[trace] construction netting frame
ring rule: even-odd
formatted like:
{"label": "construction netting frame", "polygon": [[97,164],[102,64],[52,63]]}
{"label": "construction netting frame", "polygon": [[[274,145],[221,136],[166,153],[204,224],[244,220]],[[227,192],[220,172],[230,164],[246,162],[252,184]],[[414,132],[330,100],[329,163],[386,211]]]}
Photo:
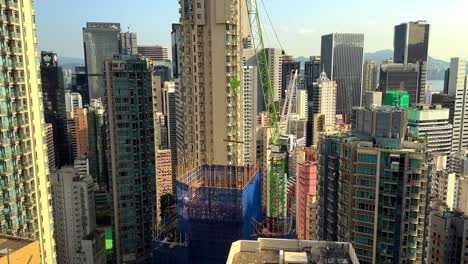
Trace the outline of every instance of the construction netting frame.
{"label": "construction netting frame", "polygon": [[187,238],[191,263],[221,263],[225,261],[228,255],[232,242],[241,239],[252,239],[256,223],[262,221],[261,196],[261,178],[260,173],[256,168],[235,166],[228,166],[208,165],[204,164],[197,167],[178,179],[176,184],[177,196],[177,229],[179,236]]}

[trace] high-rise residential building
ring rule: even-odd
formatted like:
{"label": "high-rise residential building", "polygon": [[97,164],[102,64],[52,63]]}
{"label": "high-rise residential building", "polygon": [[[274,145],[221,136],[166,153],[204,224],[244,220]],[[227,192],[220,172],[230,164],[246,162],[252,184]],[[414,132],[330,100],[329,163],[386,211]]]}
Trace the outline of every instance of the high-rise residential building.
{"label": "high-rise residential building", "polygon": [[116,263],[147,263],[151,255],[152,235],[153,222],[156,216],[155,147],[153,100],[153,90],[152,83],[153,75],[151,62],[138,55],[117,55],[111,60],[107,60],[105,64],[106,109],[108,126],[110,174],[111,189],[113,198],[113,224],[115,255]]}
{"label": "high-rise residential building", "polygon": [[[1,35],[5,44],[1,46],[3,66],[0,76],[0,82],[3,83],[0,89],[0,111],[2,115],[0,122],[1,131],[0,135],[1,147],[0,173],[1,177],[0,184],[3,190],[1,195],[2,203],[0,233],[9,235],[34,239],[39,241],[40,263],[56,263],[53,210],[50,190],[45,124],[43,113],[43,98],[40,79],[41,75],[38,58],[35,17],[34,1],[24,0],[1,5],[0,9],[4,20]],[[63,79],[61,68],[54,78]],[[52,89],[62,88],[54,85],[48,87]],[[1,261],[8,261],[4,257]]]}
{"label": "high-rise residential building", "polygon": [[242,97],[243,103],[243,144],[243,161],[245,165],[255,165],[255,137],[257,121],[256,110],[258,80],[257,77],[257,67],[253,66],[243,66],[243,93]]}
{"label": "high-rise residential building", "polygon": [[181,41],[182,29],[182,25],[177,23],[173,23],[172,26],[171,37],[172,59],[172,68],[173,78],[175,79],[180,77],[182,70],[182,60]]}
{"label": "high-rise residential building", "polygon": [[450,171],[455,173],[459,176],[468,176],[468,150],[461,150],[463,151],[459,151],[450,153],[450,161],[451,159],[450,167]]}
{"label": "high-rise residential building", "polygon": [[314,93],[313,94],[313,124],[312,128],[314,128],[309,132],[307,132],[307,136],[313,138],[309,141],[313,144],[311,145],[316,145],[318,141],[319,132],[329,131],[334,129],[336,124],[336,116],[337,110],[336,111],[337,98],[337,83],[328,79],[326,73],[322,72],[321,76],[313,86]]}
{"label": "high-rise residential building", "polygon": [[425,101],[426,86],[427,64],[428,57],[429,35],[430,25],[425,21],[417,21],[413,22],[404,23],[395,26],[394,35],[394,63],[409,64],[417,64],[418,72],[418,86],[415,101],[419,103],[424,103]]}
{"label": "high-rise residential building", "polygon": [[458,197],[459,182],[457,174],[453,172],[449,172],[449,170],[443,166],[439,168],[434,168],[431,173],[431,190],[430,194],[431,198],[431,208],[434,204],[437,205],[443,205],[447,208],[451,210],[457,209]]}
{"label": "high-rise residential building", "polygon": [[99,184],[99,188],[103,190],[109,190],[109,183],[107,162],[108,158],[107,149],[106,128],[105,117],[105,109],[100,99],[92,99],[88,108],[87,120],[88,130],[88,155],[90,166],[90,174],[95,180]]}
{"label": "high-rise residential building", "polygon": [[47,151],[48,163],[49,171],[51,172],[55,170],[56,168],[55,155],[54,138],[53,131],[53,127],[51,123],[46,123],[45,126],[46,135],[47,145]]}
{"label": "high-rise residential building", "polygon": [[319,203],[318,233],[319,239],[343,241],[352,243],[360,263],[395,263],[424,262],[428,218],[430,166],[425,153],[425,144],[405,138],[408,110],[396,107],[381,106],[369,108],[358,108],[352,111],[352,133],[325,135],[321,138],[319,148]]}
{"label": "high-rise residential building", "polygon": [[143,56],[154,61],[167,61],[168,59],[168,48],[163,46],[157,45],[138,45],[137,50],[139,55]]}
{"label": "high-rise residential building", "polygon": [[306,155],[305,160],[298,163],[298,171],[296,191],[297,191],[296,202],[296,231],[299,239],[317,240],[316,233],[316,225],[317,213],[316,209],[317,181],[318,180],[317,173],[317,154],[311,149],[305,149]]}
{"label": "high-rise residential building", "polygon": [[[51,174],[51,182],[53,193],[53,199],[57,249],[57,263],[91,263],[102,264],[106,263],[106,254],[104,232],[96,230],[96,221],[94,195],[94,183],[92,178],[88,175],[80,175],[79,171],[71,166],[64,166],[59,170]],[[91,247],[85,245],[91,243]]]}
{"label": "high-rise residential building", "polygon": [[168,147],[171,149],[172,175],[174,190],[175,192],[175,184],[177,173],[176,175],[177,167],[177,127],[176,104],[176,89],[180,89],[180,83],[177,81],[173,82],[166,82],[164,85],[166,101],[166,108],[164,111],[166,115],[167,121]]}
{"label": "high-rise residential building", "polygon": [[305,89],[299,89],[297,90],[296,91],[296,98],[294,106],[295,106],[295,112],[298,116],[300,119],[304,119],[307,120],[308,114],[308,91]]}
{"label": "high-rise residential building", "polygon": [[161,112],[155,112],[155,119],[157,123],[157,125],[155,128],[155,134],[157,135],[157,139],[156,144],[157,144],[157,148],[162,149],[167,149],[169,148],[168,141],[168,126],[166,116]]}
{"label": "high-rise residential building", "polygon": [[270,74],[270,78],[273,91],[273,98],[275,102],[281,101],[282,96],[282,75],[283,77],[282,68],[282,50],[275,48],[266,48],[265,51],[269,68]]}
{"label": "high-rise residential building", "polygon": [[156,218],[158,225],[161,220],[163,212],[161,210],[161,196],[168,194],[174,194],[174,184],[172,174],[171,149],[157,149],[156,152],[157,157],[156,158],[156,165],[157,169],[156,178],[156,183],[157,205],[157,213]]}
{"label": "high-rise residential building", "polygon": [[468,239],[468,216],[458,212],[443,211],[443,212],[436,211],[431,212],[430,223],[430,232],[428,240],[428,244],[427,263],[442,264],[448,263],[461,264],[467,262],[468,250],[464,245]]}
{"label": "high-rise residential building", "polygon": [[419,89],[418,77],[419,75],[419,69],[418,65],[414,64],[402,64],[393,63],[389,64],[381,64],[380,68],[379,91],[381,91],[383,96],[382,100],[385,101],[386,97],[386,92],[395,91],[407,91],[409,96],[410,102],[412,105],[420,103],[425,103],[419,101],[418,89]]}
{"label": "high-rise residential building", "polygon": [[75,159],[83,156],[87,156],[89,148],[88,129],[88,117],[87,119],[88,110],[85,108],[81,108],[76,110],[76,112],[74,116],[75,123],[76,143],[76,148]]}
{"label": "high-rise residential building", "polygon": [[62,72],[62,68],[58,65],[57,54],[50,52],[41,52],[41,74],[43,98],[44,116],[45,122],[52,124],[55,142],[54,142],[56,157],[56,163],[57,167],[72,163],[72,154],[69,150],[69,143],[66,137],[62,136],[66,134],[66,118],[65,95],[65,89]]}
{"label": "high-rise residential building", "polygon": [[75,113],[77,109],[83,108],[83,104],[81,95],[79,93],[69,92],[65,92],[65,108],[67,113]]}
{"label": "high-rise residential building", "polygon": [[[183,69],[181,81],[180,112],[180,124],[181,128],[178,145],[178,167],[193,164],[243,164],[242,146],[236,142],[243,140],[242,113],[242,88],[239,83],[242,79],[241,32],[240,2],[227,0],[208,0],[203,3],[194,4],[189,0],[181,0],[180,19],[182,27],[182,47]],[[279,53],[277,59],[279,65]]]}
{"label": "high-rise residential building", "polygon": [[119,54],[120,50],[119,44],[120,24],[118,23],[90,22],[86,22],[86,27],[83,28],[83,36],[86,71],[88,78],[89,99],[104,98],[104,62],[109,59],[112,59],[115,54]]}
{"label": "high-rise residential building", "polygon": [[337,85],[337,92],[336,113],[345,116],[345,122],[349,120],[352,107],[361,106],[362,88],[363,62],[364,52],[364,34],[342,33],[333,33],[322,36],[321,45],[321,61],[322,69],[332,81],[335,81]]}
{"label": "high-rise residential building", "polygon": [[363,79],[362,90],[363,94],[368,91],[375,91],[377,87],[377,71],[378,69],[377,64],[375,60],[366,60],[364,64],[363,75]]}
{"label": "high-rise residential building", "polygon": [[121,32],[119,35],[120,54],[132,55],[136,55],[138,54],[137,41],[137,34],[133,32]]}
{"label": "high-rise residential building", "polygon": [[265,127],[268,126],[268,116],[266,112],[261,112],[258,114],[257,121],[257,125],[261,127]]}
{"label": "high-rise residential building", "polygon": [[295,70],[299,71],[301,65],[300,61],[295,61],[292,56],[288,55],[282,55],[280,59],[281,59],[282,70],[281,81],[281,97],[282,101],[286,96],[286,92],[292,72]]}
{"label": "high-rise residential building", "polygon": [[450,74],[448,90],[448,95],[455,97],[455,102],[453,110],[453,130],[452,151],[456,152],[463,150],[468,149],[468,123],[463,121],[468,119],[468,82],[466,72],[466,62],[464,59],[456,58],[451,58],[450,65]]}
{"label": "high-rise residential building", "polygon": [[75,67],[75,72],[72,76],[72,80],[71,91],[80,94],[82,98],[82,101],[84,105],[88,105],[90,102],[89,97],[88,82],[88,78],[86,72],[86,67],[84,66],[79,66]]}
{"label": "high-rise residential building", "polygon": [[426,152],[431,154],[434,156],[445,156],[445,160],[450,153],[452,145],[452,126],[449,122],[449,109],[444,108],[440,105],[435,105],[431,106],[427,105],[419,105],[408,110],[408,126],[413,137],[420,139],[426,140]]}

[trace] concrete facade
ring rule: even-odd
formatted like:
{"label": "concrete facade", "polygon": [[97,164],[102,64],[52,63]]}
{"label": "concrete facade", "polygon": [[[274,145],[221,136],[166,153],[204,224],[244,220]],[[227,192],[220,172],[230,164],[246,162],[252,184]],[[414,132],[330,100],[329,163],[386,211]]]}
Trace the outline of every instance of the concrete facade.
{"label": "concrete facade", "polygon": [[195,3],[190,0],[181,0],[180,5],[180,22],[182,26],[182,66],[180,106],[180,116],[178,120],[181,127],[178,145],[178,166],[186,170],[203,163],[213,164],[238,165],[243,165],[242,146],[236,142],[243,140],[242,73],[242,35],[240,2],[227,0],[206,0],[200,3]]}

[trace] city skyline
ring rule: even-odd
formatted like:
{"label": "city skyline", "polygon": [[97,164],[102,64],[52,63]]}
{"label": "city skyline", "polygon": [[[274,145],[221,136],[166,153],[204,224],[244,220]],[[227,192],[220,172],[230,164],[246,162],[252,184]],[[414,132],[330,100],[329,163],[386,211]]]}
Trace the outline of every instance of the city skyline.
{"label": "city skyline", "polygon": [[[320,54],[320,39],[322,35],[337,32],[364,33],[365,37],[364,52],[373,52],[386,49],[393,49],[393,36],[394,26],[404,21],[427,20],[431,25],[431,40],[429,44],[429,56],[447,61],[452,57],[468,55],[463,43],[468,42],[468,35],[460,34],[468,25],[468,21],[463,19],[462,10],[466,10],[468,4],[462,0],[454,0],[448,5],[443,5],[434,0],[425,1],[424,6],[417,3],[398,0],[384,6],[388,12],[372,14],[370,0],[361,1],[357,3],[342,3],[337,1],[319,2],[312,4],[306,0],[299,0],[293,5],[285,5],[276,0],[263,0],[283,46],[287,53],[295,57]],[[110,1],[106,0],[96,3],[90,0],[85,0],[78,2],[51,0],[46,2],[36,2],[37,14],[39,50],[52,50],[62,57],[83,58],[82,35],[81,29],[89,21],[121,23],[121,27],[125,32],[130,25],[130,31],[137,33],[139,45],[151,45],[158,44],[170,47],[170,38],[171,24],[179,22],[178,1],[154,1],[144,0],[138,5],[131,5],[123,0]],[[279,48],[267,18],[262,11],[263,23],[267,34],[266,46],[270,47]],[[53,13],[58,16],[44,16],[43,13]],[[419,9],[416,17],[413,11],[415,7]],[[450,49],[445,48],[447,43],[451,45]],[[56,23],[59,15],[60,23]],[[336,8],[338,3],[341,8]],[[92,9],[86,8],[93,5]]]}

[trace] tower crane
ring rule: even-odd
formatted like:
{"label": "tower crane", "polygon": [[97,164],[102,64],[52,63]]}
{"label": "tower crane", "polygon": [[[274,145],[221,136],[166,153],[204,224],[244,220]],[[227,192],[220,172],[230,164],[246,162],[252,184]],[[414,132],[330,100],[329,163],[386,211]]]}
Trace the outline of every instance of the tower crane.
{"label": "tower crane", "polygon": [[267,218],[275,220],[283,224],[284,229],[287,229],[286,217],[287,183],[287,163],[288,155],[293,149],[293,137],[287,134],[289,126],[289,116],[291,111],[298,75],[297,70],[292,72],[284,105],[280,116],[278,114],[274,100],[274,93],[271,79],[271,75],[264,44],[263,31],[258,8],[257,0],[245,0],[247,11],[252,45],[255,53],[258,71],[266,111],[268,118],[268,125],[271,130],[271,140],[270,145],[271,153],[269,159],[269,171],[264,173],[264,177],[267,177]]}

